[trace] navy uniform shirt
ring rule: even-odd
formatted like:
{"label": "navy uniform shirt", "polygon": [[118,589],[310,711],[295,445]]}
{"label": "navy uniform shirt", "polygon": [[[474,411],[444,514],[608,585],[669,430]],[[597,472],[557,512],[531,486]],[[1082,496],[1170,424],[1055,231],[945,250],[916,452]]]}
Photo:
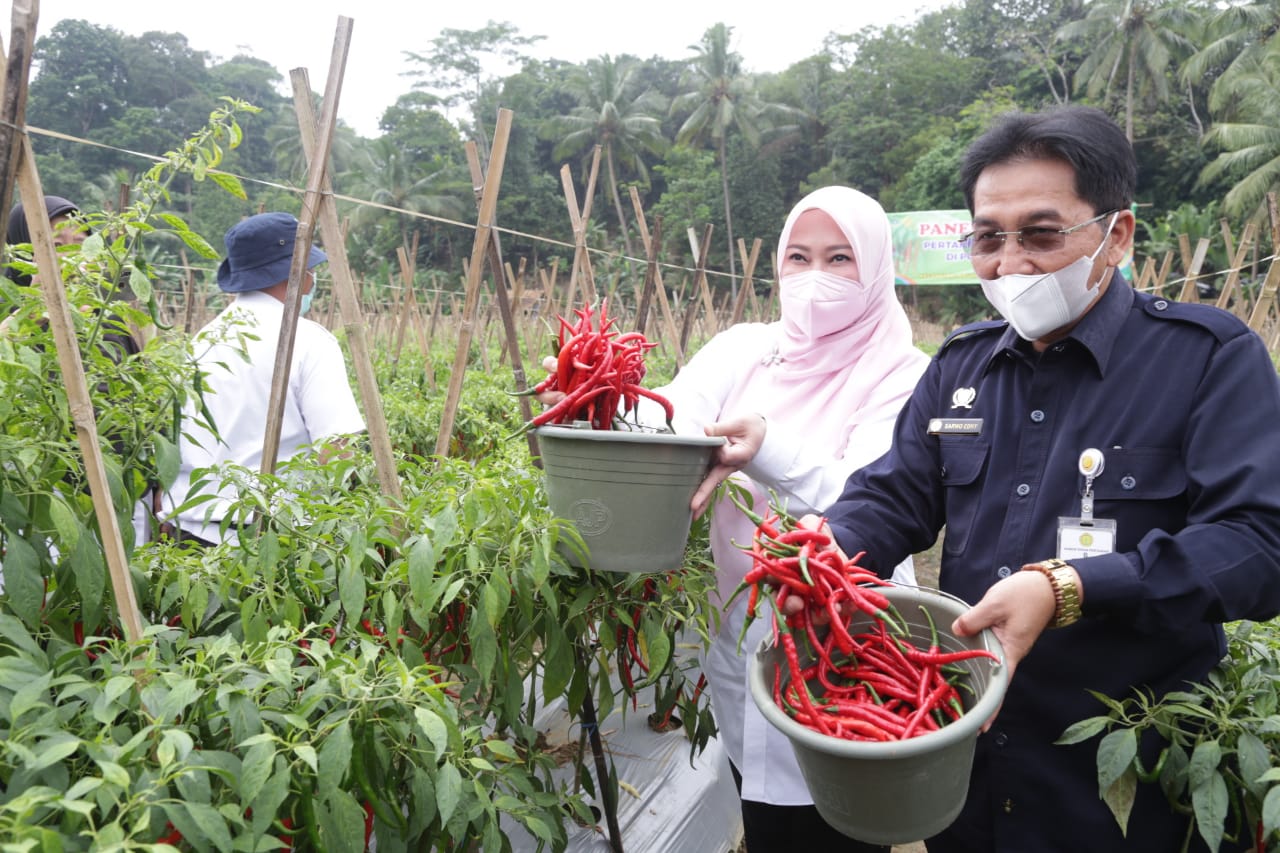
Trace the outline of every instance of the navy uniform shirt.
{"label": "navy uniform shirt", "polygon": [[[1084,618],[1071,627],[1046,630],[1017,669],[993,729],[980,737],[968,803],[950,832],[979,843],[973,850],[1178,850],[1187,819],[1172,816],[1157,785],[1141,784],[1126,843],[1097,789],[1096,738],[1073,748],[1052,744],[1072,722],[1107,712],[1089,690],[1124,699],[1140,686],[1161,694],[1202,678],[1226,652],[1222,620],[1271,618],[1280,609],[1280,383],[1266,348],[1255,334],[1228,312],[1137,293],[1117,274],[1106,292],[1067,337],[1038,355],[1002,322],[980,323],[959,330],[942,346],[898,419],[891,451],[851,477],[841,498],[826,514],[845,552],[866,551],[868,563],[885,575],[905,556],[928,549],[945,525],[939,586],[973,604],[996,582],[1025,564],[1057,556],[1058,517],[1080,517],[1084,478],[1077,468],[1082,451],[1095,447],[1105,454],[1103,473],[1094,481],[1095,517],[1117,522],[1116,553],[1071,561],[1081,577]],[[930,434],[931,419],[981,419],[980,431]]]}

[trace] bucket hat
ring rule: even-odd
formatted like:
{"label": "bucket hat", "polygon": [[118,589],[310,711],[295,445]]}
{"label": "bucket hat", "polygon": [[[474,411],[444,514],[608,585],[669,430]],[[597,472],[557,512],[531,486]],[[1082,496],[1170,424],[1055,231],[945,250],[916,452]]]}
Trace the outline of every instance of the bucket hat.
{"label": "bucket hat", "polygon": [[[229,229],[224,238],[228,256],[220,263],[217,273],[218,285],[223,292],[233,293],[261,290],[288,279],[297,232],[298,220],[293,215],[282,212],[269,212],[246,218]],[[307,262],[307,270],[328,259],[326,253],[312,245]]]}

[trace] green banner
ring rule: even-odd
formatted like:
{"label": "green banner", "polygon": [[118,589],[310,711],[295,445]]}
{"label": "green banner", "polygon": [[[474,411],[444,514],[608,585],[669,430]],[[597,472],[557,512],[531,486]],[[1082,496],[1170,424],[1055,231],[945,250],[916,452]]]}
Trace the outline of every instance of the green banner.
{"label": "green banner", "polygon": [[896,283],[902,285],[979,284],[966,252],[957,245],[956,240],[970,230],[971,217],[967,210],[943,210],[939,211],[915,211],[887,214],[891,224],[895,258]]}

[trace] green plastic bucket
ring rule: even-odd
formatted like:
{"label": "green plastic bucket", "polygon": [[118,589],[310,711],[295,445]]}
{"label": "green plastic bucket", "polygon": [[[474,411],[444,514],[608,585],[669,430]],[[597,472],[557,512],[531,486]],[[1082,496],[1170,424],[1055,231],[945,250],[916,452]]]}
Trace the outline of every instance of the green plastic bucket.
{"label": "green plastic bucket", "polygon": [[[938,730],[895,742],[848,741],[818,733],[793,720],[774,703],[772,691],[775,664],[781,665],[785,685],[788,671],[782,650],[766,637],[749,665],[749,684],[754,701],[769,722],[788,736],[816,808],[829,825],[851,838],[875,844],[903,844],[927,838],[948,827],[960,813],[966,799],[976,740],[981,726],[999,709],[1008,683],[1008,668],[990,659],[978,658],[960,662],[969,671],[973,694],[961,690],[966,713]],[[930,637],[929,623],[919,607],[927,607],[937,627],[941,652],[984,648],[1005,659],[999,641],[989,629],[974,637],[960,638],[950,634],[950,624],[969,607],[963,601],[938,590],[908,586],[881,587],[909,625],[917,643]],[[872,618],[860,613],[852,621],[852,634],[870,624]],[[820,694],[821,685],[813,685],[813,693]],[[812,663],[802,655],[801,666]]]}
{"label": "green plastic bucket", "polygon": [[[551,513],[572,523],[588,548],[585,566],[597,571],[633,573],[663,572],[681,568],[692,522],[690,501],[710,468],[715,449],[723,444],[725,438],[548,426],[536,430]],[[577,550],[565,547],[564,554],[573,566],[585,564]]]}

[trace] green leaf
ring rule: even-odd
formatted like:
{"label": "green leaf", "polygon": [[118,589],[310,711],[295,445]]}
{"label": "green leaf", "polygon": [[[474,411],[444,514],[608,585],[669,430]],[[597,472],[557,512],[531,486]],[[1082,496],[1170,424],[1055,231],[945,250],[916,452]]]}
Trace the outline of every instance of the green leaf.
{"label": "green leaf", "polygon": [[1110,785],[1101,792],[1101,797],[1112,813],[1121,829],[1122,835],[1127,836],[1127,824],[1135,801],[1137,789],[1137,782],[1136,771],[1130,763],[1125,769]]}
{"label": "green leaf", "polygon": [[1111,732],[1103,738],[1099,745],[1097,755],[1098,780],[1100,793],[1108,790],[1132,765],[1134,758],[1137,754],[1137,737],[1135,729],[1125,728]]}
{"label": "green leaf", "polygon": [[364,839],[364,826],[365,814],[360,804],[349,792],[338,790],[323,798],[323,808],[319,810],[318,819],[323,847],[329,853],[361,853],[365,850]]}
{"label": "green leaf", "polygon": [[[1208,845],[1210,850],[1219,850],[1222,841],[1229,803],[1229,797],[1226,782],[1220,774],[1215,772],[1204,780],[1203,784],[1193,787],[1191,792],[1193,808],[1199,833]],[[1192,765],[1195,765],[1195,753],[1193,752]]]}
{"label": "green leaf", "polygon": [[74,550],[78,542],[82,530],[82,526],[75,513],[61,496],[55,493],[49,495],[49,512],[59,543],[59,550],[68,553]]}
{"label": "green leaf", "polygon": [[665,670],[670,660],[672,646],[670,638],[666,632],[660,618],[646,614],[641,623],[648,656],[649,674],[645,682],[655,681]]}
{"label": "green leaf", "polygon": [[1243,781],[1251,796],[1262,800],[1267,783],[1261,781],[1261,777],[1269,771],[1271,763],[1270,754],[1265,743],[1255,735],[1247,731],[1241,733],[1236,744],[1237,759]]}
{"label": "green leaf", "polygon": [[44,652],[19,620],[8,614],[0,613],[0,637],[12,643],[14,647],[39,660],[44,660]]}
{"label": "green leaf", "polygon": [[438,758],[448,754],[449,742],[448,728],[446,724],[435,711],[423,706],[419,706],[414,709],[415,720],[431,742]]}
{"label": "green leaf", "polygon": [[435,779],[437,807],[441,824],[447,824],[459,802],[461,794],[462,779],[459,771],[452,763],[446,762],[439,768]]}
{"label": "green leaf", "polygon": [[575,659],[572,648],[562,627],[558,621],[548,617],[544,622],[544,639],[546,646],[543,658],[543,681],[542,686],[544,700],[548,703],[563,694],[573,676],[575,665]]}
{"label": "green leaf", "polygon": [[484,617],[477,611],[473,611],[468,634],[472,649],[472,662],[484,682],[488,682],[492,677],[496,661],[498,648],[496,635]]}
{"label": "green leaf", "polygon": [[509,761],[518,761],[519,757],[512,745],[505,741],[496,739],[490,739],[485,742],[487,749],[495,755]]}
{"label": "green leaf", "polygon": [[1190,786],[1193,790],[1204,786],[1214,777],[1219,776],[1219,766],[1221,762],[1222,754],[1221,747],[1217,740],[1212,740],[1199,741],[1194,748],[1188,770]]}
{"label": "green leaf", "polygon": [[213,844],[222,853],[232,853],[232,838],[225,818],[212,806],[205,803],[187,802],[183,804],[194,822],[199,828],[203,837]]}
{"label": "green leaf", "polygon": [[6,541],[3,568],[6,595],[13,610],[28,625],[39,624],[44,597],[44,581],[40,569],[40,561],[36,551],[25,539],[19,536],[9,536]]}
{"label": "green leaf", "polygon": [[255,834],[260,835],[266,832],[277,813],[289,794],[290,775],[285,762],[281,759],[277,762],[280,766],[268,779],[252,802],[253,813],[252,824]]}
{"label": "green leaf", "polygon": [[238,789],[242,802],[253,802],[259,794],[270,776],[276,752],[274,745],[268,742],[259,742],[250,747],[243,758],[241,772],[238,782]]}
{"label": "green leaf", "polygon": [[117,763],[103,759],[98,759],[96,763],[102,772],[102,776],[104,781],[121,789],[128,789],[130,784],[130,778],[128,773],[122,766]]}
{"label": "green leaf", "polygon": [[[221,172],[208,172],[207,176],[212,182],[238,199],[247,200],[247,194],[238,178],[232,175]],[[239,139],[235,139],[230,147],[234,147]],[[209,259],[218,257],[216,251]]]}
{"label": "green leaf", "polygon": [[418,605],[426,612],[431,612],[435,602],[433,595],[436,557],[430,538],[424,535],[416,538],[407,554],[409,590]]}
{"label": "green leaf", "polygon": [[458,529],[456,512],[452,506],[447,506],[432,517],[431,527],[434,533],[435,546],[441,553],[455,542]]}
{"label": "green leaf", "polygon": [[26,769],[36,771],[45,769],[59,762],[75,753],[83,741],[68,732],[60,732],[38,743],[34,749],[35,760],[26,764]]}
{"label": "green leaf", "polygon": [[160,484],[166,488],[172,485],[175,481],[179,472],[181,462],[180,455],[177,445],[162,434],[157,432],[153,436],[156,469]]}
{"label": "green leaf", "polygon": [[15,725],[26,712],[38,707],[45,708],[50,707],[49,689],[52,681],[53,671],[46,671],[36,678],[15,692],[10,702],[9,713],[9,719]]}
{"label": "green leaf", "polygon": [[87,630],[96,630],[102,619],[102,607],[107,579],[107,573],[104,556],[96,540],[91,536],[82,536],[79,540],[76,549],[70,554],[70,562],[79,594],[82,612],[81,617]]}
{"label": "green leaf", "polygon": [[350,765],[353,746],[353,740],[348,720],[342,720],[327,736],[321,746],[318,755],[318,785],[320,796],[325,797],[329,792],[338,791]]}
{"label": "green leaf", "polygon": [[293,747],[293,751],[295,755],[310,767],[313,772],[318,772],[318,759],[316,751],[310,744],[298,744]]}
{"label": "green leaf", "polygon": [[153,295],[153,286],[149,277],[137,266],[131,265],[128,268],[129,275],[128,280],[129,288],[137,299],[143,303],[149,302]]}
{"label": "green leaf", "polygon": [[1263,801],[1262,816],[1264,835],[1268,837],[1280,827],[1280,786],[1273,786],[1268,791]]}
{"label": "green leaf", "polygon": [[1080,721],[1067,728],[1054,744],[1061,745],[1068,745],[1082,742],[1094,737],[1103,731],[1110,721],[1108,717],[1102,716],[1097,716]]}
{"label": "green leaf", "polygon": [[338,585],[339,598],[348,617],[353,621],[359,621],[363,612],[365,602],[366,590],[365,578],[359,564],[353,560],[347,560],[340,571]]}

